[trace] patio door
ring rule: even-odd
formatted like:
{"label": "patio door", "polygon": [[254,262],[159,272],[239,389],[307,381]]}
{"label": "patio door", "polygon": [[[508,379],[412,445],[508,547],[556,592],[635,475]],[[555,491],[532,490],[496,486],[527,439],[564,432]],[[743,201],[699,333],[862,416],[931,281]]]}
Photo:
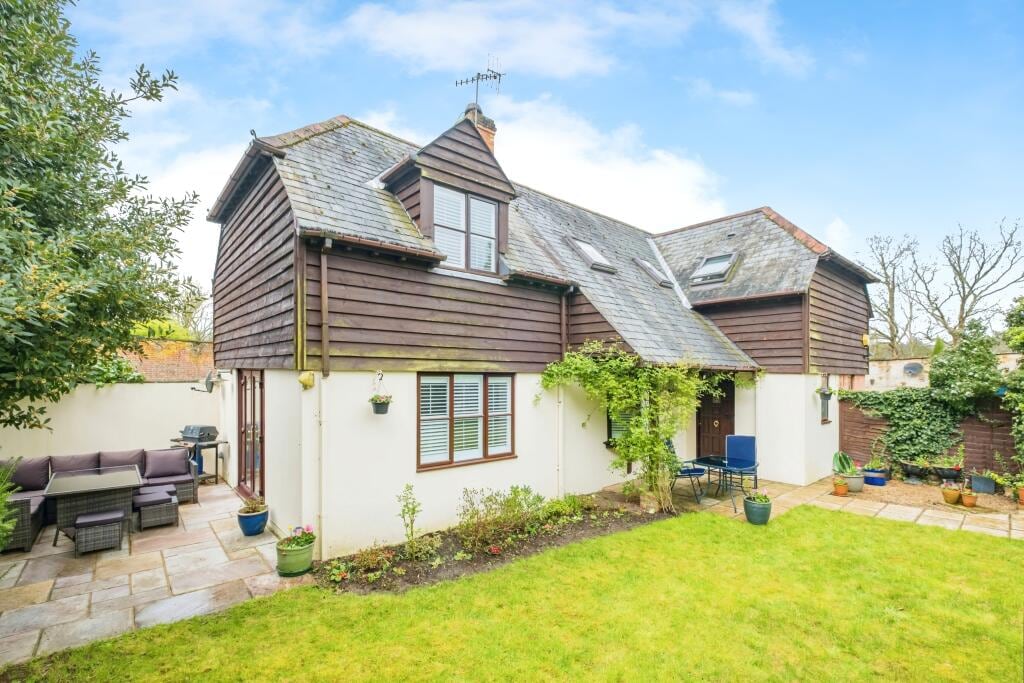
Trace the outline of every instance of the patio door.
{"label": "patio door", "polygon": [[697,415],[697,447],[698,457],[716,455],[720,456],[725,455],[725,437],[734,433],[735,425],[735,385],[730,381],[722,384],[723,392],[721,396],[715,397],[707,396],[703,397]]}
{"label": "patio door", "polygon": [[264,467],[264,392],[263,370],[238,370],[238,423],[239,427],[238,444],[238,491],[247,496],[263,496],[265,476]]}

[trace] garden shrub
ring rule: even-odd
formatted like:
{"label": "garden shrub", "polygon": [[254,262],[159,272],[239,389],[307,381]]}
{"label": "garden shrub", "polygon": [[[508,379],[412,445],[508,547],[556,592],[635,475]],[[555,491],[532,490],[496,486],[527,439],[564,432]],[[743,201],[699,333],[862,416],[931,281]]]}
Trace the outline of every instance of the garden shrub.
{"label": "garden shrub", "polygon": [[394,560],[396,554],[394,550],[374,543],[374,544],[357,552],[352,559],[352,566],[356,569],[365,574],[376,572],[382,572],[390,568]]}
{"label": "garden shrub", "polygon": [[541,515],[546,522],[565,518],[578,518],[584,514],[596,508],[596,503],[593,497],[575,494],[568,494],[561,498],[552,499],[545,502]]}
{"label": "garden shrub", "polygon": [[459,510],[459,522],[454,532],[466,548],[474,550],[511,541],[535,528],[540,521],[545,499],[527,486],[513,486],[506,492],[487,489],[464,489],[462,503]]}
{"label": "garden shrub", "polygon": [[994,340],[987,334],[983,325],[977,321],[970,321],[959,344],[945,348],[932,359],[929,375],[929,382],[934,398],[965,416],[974,412],[979,402],[992,399],[1003,380],[998,364],[998,359],[993,350]]}

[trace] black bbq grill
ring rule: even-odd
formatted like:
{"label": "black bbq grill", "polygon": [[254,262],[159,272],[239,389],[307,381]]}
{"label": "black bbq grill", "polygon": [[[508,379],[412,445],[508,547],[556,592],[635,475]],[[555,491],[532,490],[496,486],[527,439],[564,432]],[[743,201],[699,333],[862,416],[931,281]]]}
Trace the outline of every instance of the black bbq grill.
{"label": "black bbq grill", "polygon": [[216,441],[219,433],[216,427],[211,425],[188,425],[180,431],[181,435],[181,441],[189,443],[209,442]]}

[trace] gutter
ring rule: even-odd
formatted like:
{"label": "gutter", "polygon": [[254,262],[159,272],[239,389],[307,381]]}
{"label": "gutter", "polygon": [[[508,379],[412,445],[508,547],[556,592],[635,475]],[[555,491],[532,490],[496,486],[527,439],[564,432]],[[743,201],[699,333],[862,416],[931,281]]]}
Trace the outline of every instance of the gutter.
{"label": "gutter", "polygon": [[705,306],[746,302],[805,295],[807,290],[787,290],[746,296],[725,297],[716,299],[700,300],[694,301],[693,305],[698,307]]}
{"label": "gutter", "polygon": [[373,251],[401,256],[436,263],[440,263],[446,259],[445,255],[436,251],[406,246],[374,239],[349,235],[344,235],[320,229],[300,227],[299,232],[301,237],[307,238],[330,239],[336,244],[363,248]]}

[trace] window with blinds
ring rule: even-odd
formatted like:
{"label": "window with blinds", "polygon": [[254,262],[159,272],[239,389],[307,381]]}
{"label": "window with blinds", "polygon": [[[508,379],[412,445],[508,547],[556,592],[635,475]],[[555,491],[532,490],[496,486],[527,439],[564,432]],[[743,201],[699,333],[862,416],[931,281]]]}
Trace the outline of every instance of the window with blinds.
{"label": "window with blinds", "polygon": [[423,374],[419,376],[419,420],[418,437],[419,467],[441,466],[484,460],[493,457],[514,455],[514,380],[512,375],[451,373],[453,374]]}
{"label": "window with blinds", "polygon": [[628,427],[629,423],[634,414],[626,414],[619,416],[614,416],[608,412],[608,440],[612,441],[622,435]]}
{"label": "window with blinds", "polygon": [[444,266],[452,268],[493,273],[497,271],[497,205],[493,202],[434,184],[434,238],[437,248],[447,256]]}

